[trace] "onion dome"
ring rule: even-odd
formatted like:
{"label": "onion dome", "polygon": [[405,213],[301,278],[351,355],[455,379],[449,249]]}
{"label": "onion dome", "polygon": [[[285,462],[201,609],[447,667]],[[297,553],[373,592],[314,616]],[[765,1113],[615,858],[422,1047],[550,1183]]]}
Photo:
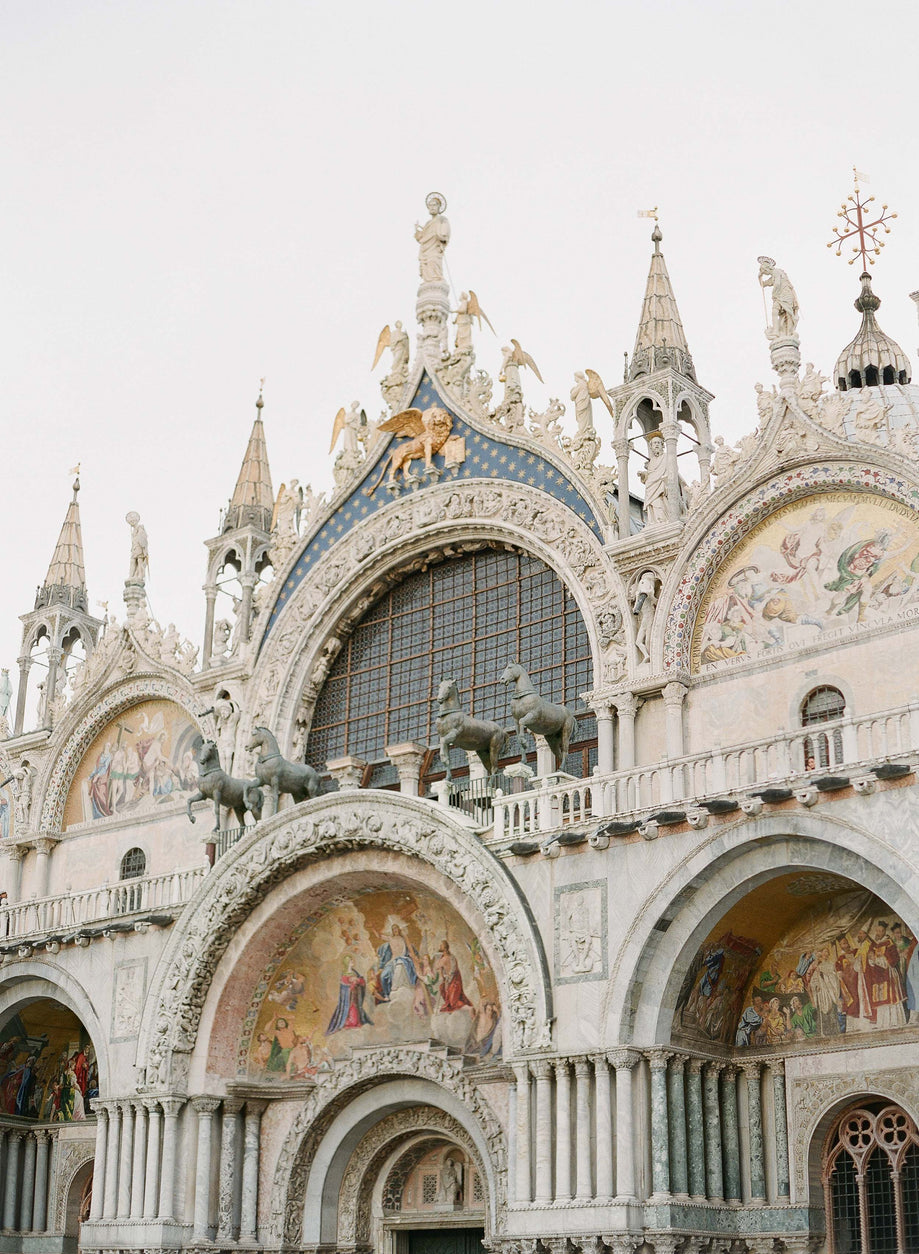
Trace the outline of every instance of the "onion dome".
{"label": "onion dome", "polygon": [[882,331],[875,320],[875,314],[882,301],[872,292],[870,276],[864,272],[861,276],[861,293],[853,304],[862,315],[862,322],[857,334],[840,355],[836,363],[835,376],[840,391],[880,385],[909,384],[911,376],[910,362],[900,346]]}

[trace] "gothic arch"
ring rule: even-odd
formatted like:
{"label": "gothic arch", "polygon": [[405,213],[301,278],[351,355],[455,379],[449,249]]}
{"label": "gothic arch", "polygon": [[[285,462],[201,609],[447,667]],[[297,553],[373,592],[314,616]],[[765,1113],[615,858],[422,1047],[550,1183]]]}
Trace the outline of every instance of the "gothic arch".
{"label": "gothic arch", "polygon": [[219,961],[236,932],[271,888],[316,860],[347,852],[378,850],[407,855],[430,865],[476,904],[502,968],[502,1004],[510,1025],[513,1051],[548,1043],[552,1011],[548,968],[539,933],[515,881],[468,827],[434,804],[392,793],[381,807],[380,795],[358,791],[321,796],[260,823],[218,862],[186,909],[159,963],[138,1042],[138,1064],[145,1068],[148,1086],[182,1082],[198,1037],[203,1007]]}
{"label": "gothic arch", "polygon": [[853,823],[803,814],[763,815],[753,821],[743,819],[719,829],[691,851],[650,895],[635,919],[615,961],[606,1004],[608,1036],[624,1044],[668,1043],[676,1000],[690,962],[710,930],[727,909],[760,884],[780,874],[798,869],[827,871],[869,885],[914,931],[919,928],[919,906],[904,886],[915,880],[916,870],[900,851]]}
{"label": "gothic arch", "polygon": [[40,828],[44,832],[59,832],[62,827],[65,805],[71,785],[85,753],[95,738],[111,720],[126,709],[146,700],[168,700],[183,709],[193,721],[199,722],[203,707],[189,686],[170,679],[150,675],[130,679],[112,687],[98,700],[88,693],[85,700],[86,712],[80,715],[78,709],[62,725],[57,751],[50,756],[37,790],[41,808]]}
{"label": "gothic arch", "polygon": [[[507,1153],[504,1133],[495,1115],[465,1073],[461,1062],[439,1053],[396,1047],[358,1056],[337,1065],[326,1082],[311,1093],[297,1115],[285,1139],[276,1165],[271,1193],[270,1241],[300,1246],[302,1238],[313,1244],[328,1238],[320,1229],[321,1199],[328,1193],[337,1194],[352,1154],[368,1131],[398,1105],[430,1105],[456,1122],[470,1139],[484,1173],[489,1215],[499,1214],[506,1192]],[[304,1217],[311,1230],[304,1231]]]}
{"label": "gothic arch", "polygon": [[413,563],[425,562],[433,549],[462,551],[463,544],[506,543],[541,560],[554,571],[574,599],[584,619],[594,661],[594,687],[619,679],[620,655],[613,640],[601,647],[598,615],[616,601],[624,622],[628,616],[624,589],[598,538],[569,508],[541,491],[505,483],[468,481],[444,483],[414,495],[410,504],[400,499],[380,510],[366,526],[346,536],[317,562],[309,581],[299,585],[268,638],[257,663],[248,726],[263,725],[273,727],[280,743],[290,745],[300,697],[318,663],[327,639],[347,632],[390,581],[412,571]]}
{"label": "gothic arch", "polygon": [[665,673],[688,673],[694,624],[704,596],[716,574],[728,562],[733,551],[754,527],[780,508],[804,497],[842,490],[878,495],[915,512],[919,491],[898,474],[869,464],[835,460],[778,473],[756,489],[748,481],[746,494],[721,502],[721,514],[712,522],[707,510],[700,511],[699,522],[689,526],[682,550],[662,591],[653,634],[654,650],[661,650]]}

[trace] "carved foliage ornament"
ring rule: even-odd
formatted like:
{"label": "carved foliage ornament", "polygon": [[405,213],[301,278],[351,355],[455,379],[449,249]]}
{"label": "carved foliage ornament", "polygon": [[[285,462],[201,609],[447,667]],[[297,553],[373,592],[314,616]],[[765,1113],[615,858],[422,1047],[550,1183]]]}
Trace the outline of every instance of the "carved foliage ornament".
{"label": "carved foliage ornament", "polygon": [[459,1062],[442,1055],[423,1052],[409,1047],[389,1047],[337,1063],[332,1073],[308,1097],[297,1115],[280,1152],[273,1180],[270,1225],[272,1242],[299,1245],[307,1183],[315,1151],[338,1110],[359,1092],[383,1078],[410,1077],[432,1081],[452,1093],[470,1113],[485,1139],[492,1167],[502,1184],[506,1173],[506,1151],[504,1134],[493,1112]]}
{"label": "carved foliage ornament", "polygon": [[540,942],[502,865],[466,829],[434,814],[428,803],[392,796],[382,814],[379,799],[349,796],[346,810],[338,793],[306,803],[310,810],[291,819],[284,815],[260,824],[225,857],[205,881],[200,897],[186,911],[164,957],[152,1021],[145,1026],[147,1087],[168,1087],[175,1053],[188,1054],[195,1046],[203,1005],[220,957],[239,926],[269,890],[308,862],[344,852],[377,848],[421,859],[454,883],[479,908],[503,968],[502,1006],[510,1024],[515,1051],[546,1043],[551,999]]}
{"label": "carved foliage ornament", "polygon": [[[277,728],[292,723],[304,678],[318,659],[318,649],[332,627],[336,609],[361,578],[403,552],[408,556],[414,539],[424,538],[426,554],[435,545],[453,546],[473,531],[480,536],[484,529],[492,539],[508,541],[545,560],[567,585],[580,584],[579,602],[593,641],[598,639],[597,616],[618,603],[621,624],[625,611],[624,591],[601,545],[588,526],[566,506],[539,490],[506,484],[461,483],[453,482],[437,485],[412,500],[392,503],[337,544],[318,563],[312,578],[299,585],[267,641],[255,675],[252,721]],[[618,633],[605,630],[601,658],[608,652],[609,677],[596,676],[597,683],[619,679],[622,658],[614,638]],[[361,612],[370,605],[372,596],[358,602]],[[317,657],[305,656],[309,640]]]}

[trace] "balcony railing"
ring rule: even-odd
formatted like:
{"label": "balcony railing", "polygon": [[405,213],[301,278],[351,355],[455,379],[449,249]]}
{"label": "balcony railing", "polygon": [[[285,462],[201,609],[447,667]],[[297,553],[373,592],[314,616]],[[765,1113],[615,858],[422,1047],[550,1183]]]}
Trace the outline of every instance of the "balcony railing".
{"label": "balcony railing", "polygon": [[731,793],[747,793],[775,782],[795,779],[798,786],[827,772],[866,766],[919,751],[919,703],[859,718],[849,717],[726,748],[716,747],[708,751],[577,780],[550,777],[527,792],[493,797],[494,840],[499,843],[543,836],[570,825],[659,809],[677,802],[712,798]]}
{"label": "balcony railing", "polygon": [[42,935],[72,935],[86,927],[137,915],[170,910],[187,902],[199,885],[208,868],[201,866],[158,876],[139,877],[81,892],[73,892],[18,902],[0,909],[0,943]]}

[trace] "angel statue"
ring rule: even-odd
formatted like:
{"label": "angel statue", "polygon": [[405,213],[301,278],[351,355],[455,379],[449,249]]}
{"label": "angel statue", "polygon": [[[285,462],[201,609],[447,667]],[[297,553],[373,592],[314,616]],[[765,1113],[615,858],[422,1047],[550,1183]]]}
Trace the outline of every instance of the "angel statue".
{"label": "angel statue", "polygon": [[403,411],[377,426],[378,430],[409,438],[408,443],[396,445],[384,462],[380,475],[368,492],[368,496],[372,495],[388,474],[389,485],[395,485],[397,473],[401,471],[404,482],[411,471],[411,462],[423,456],[426,470],[433,470],[433,456],[443,448],[452,431],[453,417],[444,409],[435,405],[423,411],[413,407]]}
{"label": "angel statue", "polygon": [[510,431],[522,430],[524,426],[524,417],[523,394],[520,378],[520,368],[529,367],[539,380],[544,382],[534,360],[521,346],[518,340],[511,338],[511,346],[504,346],[502,350],[503,358],[499,381],[505,384],[504,396],[501,405],[497,408],[495,416],[498,421],[503,420]]}
{"label": "angel statue", "polygon": [[794,335],[798,321],[799,309],[796,292],[786,273],[778,267],[773,259],[763,256],[757,259],[760,267],[758,277],[761,288],[772,287],[772,325],[767,331],[767,338],[775,339]]}
{"label": "angel statue", "polygon": [[390,371],[381,382],[381,390],[387,403],[393,408],[398,404],[407,380],[410,355],[410,341],[401,321],[396,320],[392,329],[388,323],[379,334],[372,367],[374,370],[387,347],[392,352],[392,362]]}
{"label": "angel statue", "polygon": [[132,510],[126,514],[125,519],[131,529],[131,545],[128,581],[142,583],[149,564],[147,533],[137,512]]}
{"label": "angel statue", "polygon": [[416,222],[414,235],[419,244],[419,271],[422,282],[443,282],[443,256],[450,237],[450,225],[444,214],[447,204],[446,200],[441,194],[434,192],[427,196],[425,203],[431,217],[423,226]]}
{"label": "angel statue", "polygon": [[303,505],[303,491],[295,477],[288,485],[282,483],[278,493],[274,508],[271,529],[274,538],[272,547],[276,556],[282,561],[294,546],[299,536],[300,519]]}
{"label": "angel statue", "polygon": [[336,458],[333,469],[336,485],[341,486],[347,481],[353,471],[363,463],[365,447],[369,437],[369,429],[366,412],[360,407],[360,402],[354,401],[347,413],[343,406],[338,412],[334,422],[330,448],[330,453],[341,435],[342,447]]}
{"label": "angel statue", "polygon": [[460,353],[472,352],[472,324],[474,319],[478,321],[479,330],[481,330],[483,321],[488,325],[493,334],[496,334],[493,326],[481,307],[475,292],[471,289],[461,293],[454,321],[456,327],[455,342],[455,352]]}

